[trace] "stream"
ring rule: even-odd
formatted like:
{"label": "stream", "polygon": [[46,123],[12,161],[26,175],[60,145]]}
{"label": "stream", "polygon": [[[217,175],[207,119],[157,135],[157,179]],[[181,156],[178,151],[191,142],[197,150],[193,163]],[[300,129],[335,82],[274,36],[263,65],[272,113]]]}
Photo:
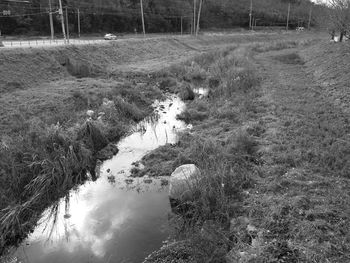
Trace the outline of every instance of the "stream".
{"label": "stream", "polygon": [[44,212],[36,228],[15,252],[13,262],[32,263],[64,263],[69,262],[110,263],[139,263],[152,252],[160,248],[169,235],[168,216],[171,210],[168,195],[168,187],[166,179],[148,178],[131,178],[129,170],[133,167],[132,163],[139,160],[147,153],[167,143],[173,143],[177,141],[177,132],[186,128],[185,124],[181,121],[176,120],[176,116],[184,109],[185,105],[177,96],[170,95],[164,102],[155,102],[155,114],[147,118],[135,126],[132,134],[126,137],[118,143],[119,153],[110,160],[106,161],[99,166],[100,176],[96,182],[89,181],[75,189],[71,190],[69,194]]}

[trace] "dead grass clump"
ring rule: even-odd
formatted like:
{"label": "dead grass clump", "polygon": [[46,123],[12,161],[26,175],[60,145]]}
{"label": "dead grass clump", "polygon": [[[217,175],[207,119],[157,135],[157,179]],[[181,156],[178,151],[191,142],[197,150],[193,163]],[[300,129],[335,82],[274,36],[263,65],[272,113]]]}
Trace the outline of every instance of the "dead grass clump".
{"label": "dead grass clump", "polygon": [[305,63],[301,57],[296,53],[289,53],[291,54],[284,55],[280,55],[275,57],[277,60],[282,62],[286,64],[290,64],[303,65]]}
{"label": "dead grass clump", "polygon": [[272,43],[270,42],[269,42],[258,44],[252,49],[253,51],[263,53],[261,52],[276,51],[291,48],[297,47],[299,45],[299,41],[276,41]]}
{"label": "dead grass clump", "polygon": [[97,127],[93,122],[86,122],[81,128],[77,135],[77,139],[83,141],[87,148],[92,150],[93,153],[96,153],[101,150],[108,145],[109,141],[108,140],[105,136]]}
{"label": "dead grass clump", "polygon": [[238,122],[239,118],[239,113],[237,107],[235,107],[235,105],[224,103],[221,107],[219,106],[215,106],[217,107],[212,113],[214,117],[221,119],[227,119],[234,123]]}
{"label": "dead grass clump", "polygon": [[70,58],[68,58],[67,57],[65,66],[66,66],[68,72],[73,76],[79,78],[90,77],[93,75],[93,71],[91,66],[86,64],[86,63]]}
{"label": "dead grass clump", "polygon": [[199,83],[202,82],[207,79],[207,72],[201,66],[194,62],[193,62],[191,66],[186,66],[186,74],[183,78],[187,81]]}
{"label": "dead grass clump", "polygon": [[246,69],[242,70],[240,69],[238,70],[234,68],[228,72],[224,82],[217,88],[211,91],[212,96],[211,99],[215,100],[219,98],[228,98],[235,97],[241,93],[250,93],[253,88],[258,86],[260,81],[256,76],[253,69]]}
{"label": "dead grass clump", "polygon": [[244,131],[240,131],[236,133],[227,138],[226,144],[229,150],[228,151],[233,154],[238,155],[244,158],[249,159],[255,157],[257,152],[258,146],[257,142],[254,138]]}
{"label": "dead grass clump", "polygon": [[191,123],[198,121],[202,121],[208,118],[209,116],[210,115],[206,112],[199,111],[194,109],[185,109],[183,112],[178,115],[177,114],[177,119],[180,120],[181,120],[188,124]]}
{"label": "dead grass clump", "polygon": [[88,108],[89,106],[89,98],[79,90],[75,90],[72,95],[74,100],[74,105],[75,109],[79,111],[80,110],[84,110]]}
{"label": "dead grass clump", "polygon": [[140,177],[145,175],[152,176],[170,176],[176,167],[175,166],[175,161],[179,154],[179,148],[169,144],[160,147],[153,151],[149,154],[142,158],[142,162],[148,165],[142,170],[136,169],[132,170],[132,176]]}
{"label": "dead grass clump", "polygon": [[177,81],[173,78],[167,77],[168,78],[161,79],[159,83],[159,87],[161,90],[169,92],[169,91],[173,92],[177,85]]}
{"label": "dead grass clump", "polygon": [[127,119],[132,120],[137,122],[138,121],[142,120],[145,116],[145,114],[134,104],[129,103],[119,96],[118,96],[114,98],[114,100],[115,106],[119,114],[119,116],[121,116]]}
{"label": "dead grass clump", "polygon": [[18,90],[25,89],[25,87],[19,82],[13,81],[9,81],[11,82],[7,82],[4,86],[0,87],[0,91],[1,93],[8,92],[12,92]]}
{"label": "dead grass clump", "polygon": [[238,61],[233,55],[229,55],[231,56],[222,57],[217,60],[210,68],[210,72],[214,79],[222,80],[222,79],[226,78],[226,77],[229,72],[229,70],[237,66],[238,66]]}
{"label": "dead grass clump", "polygon": [[162,97],[159,92],[159,90],[155,90],[148,87],[149,86],[142,88],[138,88],[131,85],[124,85],[116,87],[115,88],[112,92],[112,94],[108,97],[113,100],[115,96],[120,97],[121,97],[126,101],[131,104],[135,104],[136,105],[140,108],[144,108],[145,109],[151,105],[153,101],[154,98],[160,98]]}
{"label": "dead grass clump", "polygon": [[190,85],[186,84],[183,84],[179,89],[179,96],[182,100],[186,101],[190,100],[194,100],[195,98],[195,94]]}

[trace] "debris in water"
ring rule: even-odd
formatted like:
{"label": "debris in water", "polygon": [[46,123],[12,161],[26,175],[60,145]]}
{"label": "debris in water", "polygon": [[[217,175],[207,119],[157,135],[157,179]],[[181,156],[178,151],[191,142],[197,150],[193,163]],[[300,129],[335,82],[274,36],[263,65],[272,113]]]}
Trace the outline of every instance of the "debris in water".
{"label": "debris in water", "polygon": [[124,174],[125,172],[126,171],[122,170],[117,173],[118,174]]}
{"label": "debris in water", "polygon": [[126,184],[132,184],[134,180],[129,178],[130,179],[125,179]]}
{"label": "debris in water", "polygon": [[65,214],[64,217],[64,219],[68,219],[72,217],[71,216],[70,214]]}
{"label": "debris in water", "polygon": [[161,186],[167,186],[169,184],[169,180],[167,179],[161,179]]}
{"label": "debris in water", "polygon": [[189,124],[189,126],[188,124],[186,128],[190,130],[193,129],[193,125],[191,124]]}
{"label": "debris in water", "polygon": [[114,184],[116,182],[115,177],[114,175],[111,175],[107,177],[109,183]]}
{"label": "debris in water", "polygon": [[147,176],[146,175],[143,181],[145,184],[148,184],[152,183],[153,180]]}

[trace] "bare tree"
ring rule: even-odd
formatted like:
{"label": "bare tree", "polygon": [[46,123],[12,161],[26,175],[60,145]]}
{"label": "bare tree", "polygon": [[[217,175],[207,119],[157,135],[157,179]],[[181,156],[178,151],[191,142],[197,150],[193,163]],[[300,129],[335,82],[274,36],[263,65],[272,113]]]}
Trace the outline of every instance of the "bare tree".
{"label": "bare tree", "polygon": [[340,32],[340,36],[339,40],[340,42],[342,41],[344,36],[350,28],[350,0],[331,0],[329,1],[331,9],[330,12],[330,17],[332,25],[332,31],[333,35],[335,30]]}

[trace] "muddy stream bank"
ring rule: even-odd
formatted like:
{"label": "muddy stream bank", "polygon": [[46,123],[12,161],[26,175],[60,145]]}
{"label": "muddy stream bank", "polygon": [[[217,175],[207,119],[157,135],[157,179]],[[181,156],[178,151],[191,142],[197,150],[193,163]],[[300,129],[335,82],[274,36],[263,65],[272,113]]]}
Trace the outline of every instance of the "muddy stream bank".
{"label": "muddy stream bank", "polygon": [[101,164],[100,169],[100,178],[95,182],[89,181],[75,189],[71,190],[67,196],[45,211],[37,227],[14,253],[9,262],[41,263],[48,262],[54,263],[75,262],[142,262],[145,257],[162,246],[162,242],[168,237],[168,216],[170,209],[167,181],[163,178],[130,178],[130,169],[134,167],[133,163],[138,161],[147,153],[166,143],[173,143],[177,141],[177,132],[186,128],[182,121],[176,120],[176,116],[184,109],[185,105],[177,96],[172,95],[162,102],[155,102],[155,111],[153,115],[147,118],[134,127],[133,132],[118,143],[119,153],[111,159]]}

